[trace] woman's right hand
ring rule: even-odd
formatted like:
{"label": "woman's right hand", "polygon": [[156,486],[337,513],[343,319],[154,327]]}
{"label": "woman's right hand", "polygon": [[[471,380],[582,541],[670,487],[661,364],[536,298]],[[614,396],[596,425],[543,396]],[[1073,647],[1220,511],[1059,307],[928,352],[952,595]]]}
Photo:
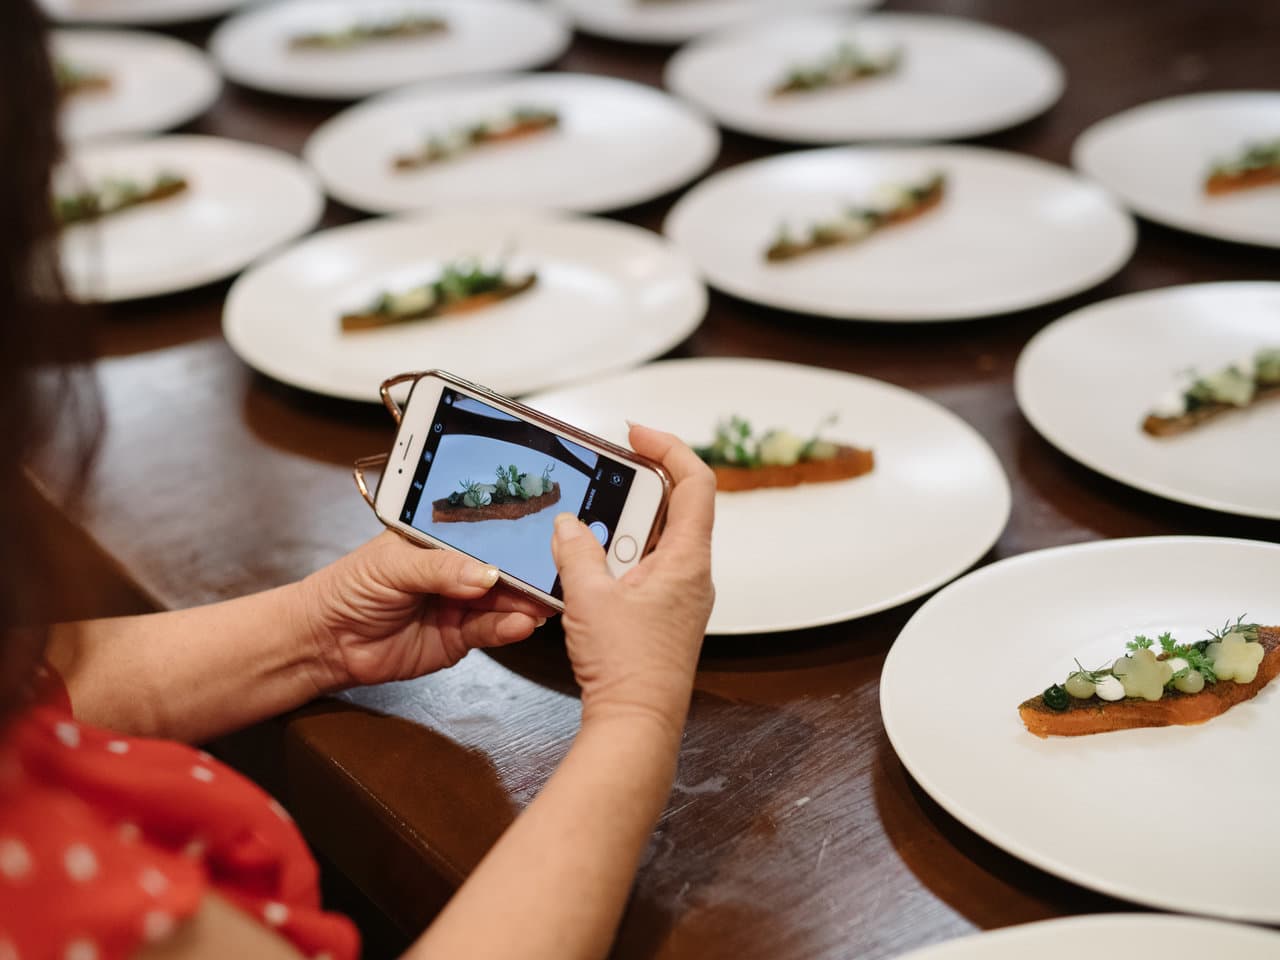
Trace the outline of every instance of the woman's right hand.
{"label": "woman's right hand", "polygon": [[557,516],[552,546],[564,593],[565,609],[562,620],[568,652],[582,693],[584,726],[605,718],[633,715],[653,718],[678,737],[684,723],[700,648],[715,597],[709,568],[716,478],[710,469],[678,437],[641,426],[631,426],[630,441],[634,451],[663,464],[674,481],[666,525],[654,551],[616,581],[607,569],[604,551],[592,533],[571,513]]}

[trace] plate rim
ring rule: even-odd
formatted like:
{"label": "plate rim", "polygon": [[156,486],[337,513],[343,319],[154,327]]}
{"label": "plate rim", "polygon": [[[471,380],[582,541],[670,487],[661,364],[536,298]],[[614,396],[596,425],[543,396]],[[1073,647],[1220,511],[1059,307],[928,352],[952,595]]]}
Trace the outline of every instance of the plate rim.
{"label": "plate rim", "polygon": [[[251,370],[288,386],[318,395],[363,404],[382,404],[376,393],[367,394],[323,388],[250,359],[254,351],[246,350],[238,326],[233,329],[231,318],[233,307],[245,294],[243,288],[257,274],[289,256],[297,254],[306,246],[328,240],[335,233],[351,234],[376,233],[390,226],[426,226],[442,216],[455,217],[463,215],[463,207],[428,210],[368,218],[315,231],[271,252],[236,277],[224,299],[220,319],[220,327],[224,340],[240,361]],[[708,290],[701,277],[685,255],[659,234],[636,225],[606,218],[547,209],[496,206],[467,209],[467,213],[496,219],[509,217],[560,224],[588,223],[591,227],[600,228],[655,244],[673,263],[686,265],[694,299],[690,318],[678,326],[680,337],[666,347],[665,353],[687,340],[704,323],[709,301]],[[561,381],[515,394],[526,396],[585,383],[592,379],[620,374],[643,365],[647,362],[628,360],[586,377]]]}
{"label": "plate rim", "polygon": [[781,166],[795,158],[818,153],[900,153],[942,151],[987,157],[995,156],[1050,171],[1057,175],[1076,180],[1077,185],[1099,191],[1099,196],[1117,214],[1123,237],[1115,262],[1081,280],[1056,288],[1047,298],[1042,295],[1033,300],[992,310],[922,315],[905,313],[864,316],[834,308],[816,308],[775,299],[766,300],[714,280],[695,256],[695,261],[708,285],[730,296],[771,309],[852,323],[902,324],[953,323],[1008,317],[1029,309],[1054,304],[1092,290],[1116,276],[1128,266],[1137,250],[1138,232],[1133,214],[1101,185],[1071,168],[1027,154],[967,143],[937,142],[888,142],[824,146],[783,152],[725,167],[701,179],[678,198],[665,215],[661,227],[663,234],[679,245],[673,234],[675,220],[692,202],[697,193],[716,181],[743,170],[773,164]]}
{"label": "plate rim", "polygon": [[989,941],[995,938],[1014,941],[1033,936],[1043,929],[1084,928],[1096,927],[1102,930],[1113,926],[1144,925],[1203,929],[1212,928],[1216,933],[1226,929],[1260,941],[1273,940],[1280,945],[1280,932],[1210,917],[1177,913],[1141,912],[1127,910],[1104,913],[1089,913],[1054,917],[990,929],[979,929],[960,936],[918,947],[900,956],[896,960],[946,960],[957,946],[979,940]]}
{"label": "plate rim", "polygon": [[1225,514],[1267,520],[1280,520],[1280,503],[1272,511],[1243,507],[1209,496],[1184,493],[1159,482],[1134,479],[1128,470],[1118,470],[1101,465],[1095,457],[1083,453],[1064,441],[1050,429],[1028,401],[1029,387],[1028,357],[1033,348],[1043,349],[1043,343],[1060,325],[1092,314],[1117,303],[1135,299],[1152,298],[1193,290],[1253,287],[1268,287],[1280,293],[1280,281],[1258,280],[1207,281],[1150,288],[1092,302],[1062,315],[1048,323],[1030,337],[1019,352],[1014,365],[1012,384],[1016,404],[1022,416],[1039,437],[1064,456],[1094,473],[1134,490],[1172,502]]}
{"label": "plate rim", "polygon": [[1092,123],[1077,135],[1070,147],[1070,164],[1079,174],[1100,185],[1122,206],[1143,219],[1174,230],[1225,242],[1263,249],[1280,249],[1280,234],[1273,240],[1240,237],[1230,231],[1200,224],[1193,220],[1163,213],[1114,188],[1090,168],[1083,154],[1113,127],[1131,119],[1133,115],[1165,107],[1174,102],[1201,99],[1216,99],[1241,95],[1268,96],[1280,100],[1280,90],[1253,89],[1203,90],[1160,98],[1132,105]]}
{"label": "plate rim", "polygon": [[[697,31],[650,29],[637,32],[628,32],[607,28],[601,29],[597,20],[581,20],[578,12],[587,4],[580,0],[551,0],[551,4],[566,16],[574,29],[591,36],[637,45],[652,46],[678,46],[700,37],[741,26],[741,23],[717,26]],[[829,9],[849,11],[866,11],[880,6],[885,0],[846,0],[839,6],[840,0],[835,0]],[[767,18],[771,14],[766,13],[750,17],[757,20]]]}
{"label": "plate rim", "polygon": [[73,163],[79,153],[105,151],[149,145],[160,142],[193,141],[205,145],[212,141],[216,149],[234,149],[271,158],[283,168],[288,166],[310,189],[312,209],[301,226],[256,255],[243,260],[240,266],[229,272],[221,268],[215,271],[207,268],[178,283],[171,282],[147,285],[137,284],[104,295],[103,291],[92,291],[82,302],[89,304],[125,303],[166,296],[200,288],[238,275],[260,261],[312,232],[323,216],[325,208],[325,195],[312,171],[294,155],[278,148],[239,139],[199,133],[162,133],[158,134],[103,138],[72,144],[62,162]]}
{"label": "plate rim", "polygon": [[931,777],[922,775],[917,765],[903,754],[885,705],[894,701],[892,692],[886,699],[886,679],[896,658],[901,657],[899,641],[933,604],[941,602],[949,591],[972,578],[998,577],[1008,568],[1048,562],[1063,554],[1090,553],[1177,544],[1230,544],[1280,554],[1280,544],[1243,538],[1175,534],[1143,537],[1097,539],[1031,550],[1001,559],[971,572],[938,591],[916,610],[903,626],[891,644],[882,666],[878,688],[881,725],[898,761],[925,793],[952,817],[990,844],[1030,865],[1085,889],[1096,891],[1126,902],[1190,916],[1272,924],[1280,923],[1280,904],[1271,914],[1263,916],[1248,910],[1198,910],[1185,902],[1132,890],[1124,884],[1091,877],[1073,867],[1064,865],[1054,857],[1040,854],[1010,839],[1003,829],[968,810],[938,786]]}
{"label": "plate rim", "polygon": [[[660,98],[702,128],[707,137],[706,146],[696,164],[690,164],[690,172],[664,178],[659,187],[627,193],[622,201],[603,206],[543,206],[544,210],[583,215],[599,215],[626,209],[666,196],[700,180],[715,163],[722,150],[722,137],[716,124],[699,108],[662,89],[625,78],[574,71],[526,71],[485,73],[410,84],[385,91],[350,105],[327,118],[310,133],[302,147],[301,158],[318,179],[327,196],[352,209],[379,216],[397,216],[412,213],[465,209],[472,204],[450,199],[424,206],[386,208],[367,203],[353,192],[330,181],[324,174],[316,157],[324,147],[324,139],[334,136],[333,131],[352,118],[403,100],[440,99],[452,93],[465,92],[533,80],[572,78],[569,83],[589,82],[629,89]],[[660,228],[656,233],[666,236]]]}
{"label": "plate rim", "polygon": [[[209,35],[206,48],[221,74],[230,83],[263,93],[300,99],[348,103],[350,107],[359,106],[371,99],[417,86],[437,85],[515,73],[532,73],[561,59],[573,41],[573,23],[555,4],[518,2],[514,0],[476,0],[497,7],[517,7],[545,20],[556,27],[557,35],[556,43],[537,56],[524,59],[520,65],[496,70],[468,69],[435,77],[419,77],[388,85],[384,84],[319,87],[313,84],[292,82],[265,84],[246,77],[227,63],[221,50],[230,42],[225,38],[247,21],[267,15],[271,9],[292,5],[305,5],[305,0],[277,0],[249,3],[239,0],[242,6],[220,23]],[[332,122],[343,110],[323,120],[322,126]],[[456,4],[458,0],[437,0],[446,4]],[[353,0],[339,0],[355,7]]]}
{"label": "plate rim", "polygon": [[72,12],[69,17],[42,1],[39,6],[52,25],[75,28],[79,25],[90,27],[163,27],[202,22],[223,16],[247,4],[250,0],[219,0],[210,4],[207,11],[153,15],[134,13],[120,13],[102,18],[90,11]]}
{"label": "plate rim", "polygon": [[[883,10],[874,6],[773,16],[696,36],[683,45],[667,60],[662,73],[662,86],[687,102],[692,103],[727,129],[777,142],[813,146],[833,146],[854,144],[926,144],[955,142],[989,135],[1018,126],[1046,113],[1062,100],[1067,84],[1067,73],[1061,61],[1045,46],[1031,36],[985,21],[948,14],[911,10]],[[1016,111],[1009,111],[998,121],[934,135],[885,135],[874,130],[854,135],[784,132],[766,123],[741,123],[712,109],[705,99],[694,95],[686,85],[675,82],[676,73],[682,65],[708,48],[757,32],[769,25],[818,19],[884,22],[944,22],[982,30],[1014,41],[1041,60],[1051,78],[1051,91],[1043,103]]]}
{"label": "plate rim", "polygon": [[922,393],[885,380],[843,370],[763,357],[723,356],[694,356],[658,360],[619,373],[591,378],[530,394],[527,402],[536,408],[545,395],[567,390],[603,386],[608,379],[658,367],[670,367],[679,365],[762,366],[819,373],[853,379],[926,404],[961,428],[987,457],[1000,483],[1001,521],[981,550],[953,573],[929,580],[924,586],[912,588],[884,600],[834,613],[789,622],[785,625],[708,626],[707,633],[712,636],[754,636],[803,631],[838,623],[855,621],[899,606],[944,588],[972,571],[995,545],[1007,528],[1012,514],[1012,487],[1007,473],[993,447],[971,423],[938,401]]}

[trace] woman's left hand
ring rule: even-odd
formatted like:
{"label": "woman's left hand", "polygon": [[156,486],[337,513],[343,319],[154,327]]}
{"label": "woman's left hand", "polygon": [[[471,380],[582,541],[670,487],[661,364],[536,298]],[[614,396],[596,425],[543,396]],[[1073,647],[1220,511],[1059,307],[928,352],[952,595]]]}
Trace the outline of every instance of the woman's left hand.
{"label": "woman's left hand", "polygon": [[373,540],[299,583],[306,634],[315,642],[320,670],[316,685],[329,690],[417,677],[455,664],[473,648],[499,646],[526,639],[550,612],[539,604],[497,584],[498,569],[455,552],[418,547],[387,530]]}

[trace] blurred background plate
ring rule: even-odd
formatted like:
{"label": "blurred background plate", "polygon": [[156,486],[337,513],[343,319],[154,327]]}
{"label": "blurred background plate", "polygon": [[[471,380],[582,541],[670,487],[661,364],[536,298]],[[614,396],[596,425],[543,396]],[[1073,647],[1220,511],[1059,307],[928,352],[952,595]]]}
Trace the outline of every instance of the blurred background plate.
{"label": "blurred background plate", "polygon": [[[210,49],[229,79],[244,85],[278,94],[329,99],[356,99],[413,82],[476,73],[521,70],[545,64],[559,57],[570,41],[570,31],[562,19],[545,5],[514,0],[285,0],[247,11],[223,24],[210,38]],[[438,15],[447,21],[447,31],[410,38],[371,41],[345,50],[291,50],[290,39],[302,33],[340,29],[359,23],[399,17],[409,14]]]}
{"label": "blurred background plate", "polygon": [[168,25],[218,17],[244,4],[248,0],[39,0],[40,5],[52,20],[67,23],[85,23],[148,26]]}
{"label": "blurred background plate", "polygon": [[1230,957],[1234,960],[1268,960],[1280,954],[1280,934],[1247,926],[1193,918],[1147,914],[1114,914],[1070,917],[988,931],[947,941],[899,956],[897,960],[1082,960],[1132,960],[1139,957],[1158,957],[1162,960],[1203,960],[1207,957]]}
{"label": "blurred background plate", "polygon": [[1123,730],[1088,736],[1038,738],[1025,730],[1017,706],[1075,670],[1075,658],[1090,666],[1113,662],[1135,634],[1157,635],[1167,630],[1183,641],[1204,639],[1207,628],[1244,614],[1257,623],[1280,624],[1280,545],[1187,536],[1103,541],[1055,548],[1006,559],[964,577],[923,604],[891,646],[882,674],[879,699],[887,736],[908,772],[946,811],[990,842],[1043,870],[1091,889],[1152,907],[1270,923],[1280,922],[1280,903],[1273,882],[1280,842],[1269,813],[1280,800],[1280,765],[1272,761],[1280,732],[1280,682],[1202,725]]}
{"label": "blurred background plate", "polygon": [[867,615],[919,597],[967,569],[987,552],[1006,525],[1011,493],[1004,472],[987,443],[962,419],[922,396],[881,381],[830,370],[764,360],[692,359],[662,362],[590,384],[532,397],[529,404],[615,442],[626,443],[626,419],[670,431],[695,445],[711,442],[716,423],[733,415],[743,416],[759,431],[780,427],[805,436],[833,413],[838,423],[822,431],[825,438],[872,448],[877,460],[873,472],[847,481],[717,494],[712,569],[718,595],[708,629],[712,634],[744,634],[800,629]]}
{"label": "blurred background plate", "polygon": [[[1129,260],[1136,239],[1132,219],[1100,188],[1062,168],[1031,157],[972,146],[849,147],[797,152],[747,163],[716,173],[685,194],[668,214],[664,231],[699,264],[710,283],[738,297],[770,306],[837,318],[903,322],[965,319],[1028,308],[1086,290],[1114,274]],[[835,247],[781,263],[767,262],[765,252],[783,223],[796,230],[836,215],[851,203],[863,203],[883,185],[915,182],[935,171],[947,174],[946,194],[940,206],[914,221],[889,227],[858,244]]]}
{"label": "blurred background plate", "polygon": [[[363,222],[318,233],[243,276],[228,295],[223,327],[229,344],[248,364],[274,378],[308,390],[354,400],[377,402],[380,381],[402,371],[438,367],[511,395],[631,366],[663,353],[683,340],[701,323],[707,296],[691,265],[656,234],[625,224],[526,211],[490,210]],[[382,291],[407,289],[434,278],[446,262],[474,256],[490,262],[510,252],[512,267],[538,271],[535,288],[481,311],[344,335],[339,328],[340,314],[366,304]]]}
{"label": "blurred background plate", "polygon": [[1172,227],[1220,239],[1280,248],[1280,183],[1213,197],[1204,194],[1203,183],[1212,165],[1237,155],[1248,143],[1280,139],[1280,92],[1247,91],[1202,93],[1156,101],[1127,110],[1089,127],[1077,140],[1072,151],[1073,165],[1108,188],[1141,216]]}
{"label": "blurred background plate", "polygon": [[[644,85],[600,76],[548,73],[421,86],[389,94],[352,107],[321,126],[306,144],[304,154],[334,198],[354,208],[375,212],[392,212],[481,203],[598,212],[630,206],[669,192],[702,173],[715,160],[719,147],[718,133],[702,117],[672,97]],[[521,105],[554,108],[560,115],[559,127],[514,142],[486,145],[423,169],[398,172],[391,161],[396,154],[419,147],[427,138],[499,116]]]}
{"label": "blurred background plate", "polygon": [[627,41],[662,44],[677,44],[698,35],[776,14],[835,9],[865,8],[875,5],[879,0],[552,0],[555,4],[567,12],[583,32]]}
{"label": "blurred background plate", "polygon": [[190,44],[159,34],[139,31],[60,30],[52,32],[52,50],[57,60],[76,69],[105,75],[110,83],[109,89],[72,94],[64,102],[59,113],[63,137],[72,142],[117,135],[155,133],[183,125],[205,112],[218,97],[223,81],[206,54]]}
{"label": "blurred background plate", "polygon": [[[768,138],[801,143],[833,143],[870,139],[935,140],[979,136],[1023,122],[1047,109],[1060,97],[1064,83],[1062,67],[1042,46],[1020,35],[968,19],[916,14],[876,14],[860,18],[831,14],[766,21],[697,41],[679,51],[668,63],[664,82],[673,92],[705,109],[727,127]],[[892,73],[822,90],[775,95],[771,93],[792,68],[823,62],[847,39],[866,51],[898,51],[903,59]]]}
{"label": "blurred background plate", "polygon": [[114,301],[159,295],[200,286],[232,275],[277,246],[310,230],[322,215],[323,197],[311,174],[299,161],[281,151],[234,140],[192,135],[179,135],[140,140],[112,141],[83,146],[72,150],[56,179],[58,193],[96,186],[106,177],[120,177],[146,183],[164,171],[185,176],[191,183],[186,193],[65,230],[61,240],[63,266],[70,288],[80,299]]}
{"label": "blurred background plate", "polygon": [[1264,347],[1280,347],[1280,283],[1255,282],[1192,285],[1147,291],[1089,305],[1045,327],[1026,345],[1016,364],[1015,386],[1019,407],[1038,432],[1066,455],[1107,476],[1147,492],[1197,506],[1251,516],[1280,520],[1280,400],[1265,400],[1246,410],[1234,411],[1173,437],[1152,437],[1141,430],[1141,422],[1161,397],[1181,383],[1184,371],[1213,372]]}

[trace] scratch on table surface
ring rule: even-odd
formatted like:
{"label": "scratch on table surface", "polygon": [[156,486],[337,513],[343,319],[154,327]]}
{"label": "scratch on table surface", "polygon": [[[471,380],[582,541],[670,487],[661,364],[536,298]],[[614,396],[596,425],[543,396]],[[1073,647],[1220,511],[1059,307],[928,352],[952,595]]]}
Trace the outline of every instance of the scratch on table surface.
{"label": "scratch on table surface", "polygon": [[830,839],[829,835],[823,837],[817,857],[814,869],[815,874],[820,870]]}
{"label": "scratch on table surface", "polygon": [[673,790],[689,795],[698,795],[716,793],[723,791],[729,782],[726,776],[714,776],[694,785],[687,786],[678,782],[674,785]]}

